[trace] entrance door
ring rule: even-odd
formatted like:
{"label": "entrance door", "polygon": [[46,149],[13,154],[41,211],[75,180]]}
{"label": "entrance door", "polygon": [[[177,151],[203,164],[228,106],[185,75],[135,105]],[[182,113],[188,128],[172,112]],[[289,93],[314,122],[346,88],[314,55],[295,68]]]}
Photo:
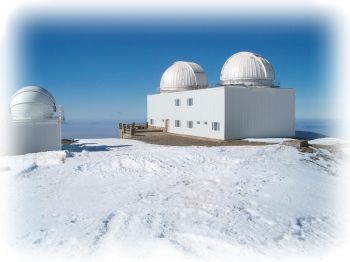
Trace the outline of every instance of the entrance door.
{"label": "entrance door", "polygon": [[168,132],[169,123],[169,119],[165,119],[165,123],[164,132]]}

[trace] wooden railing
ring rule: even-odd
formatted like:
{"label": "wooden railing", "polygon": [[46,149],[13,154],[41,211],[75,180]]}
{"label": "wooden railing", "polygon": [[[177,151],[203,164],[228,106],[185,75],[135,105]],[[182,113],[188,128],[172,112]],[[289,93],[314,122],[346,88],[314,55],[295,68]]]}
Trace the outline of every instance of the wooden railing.
{"label": "wooden railing", "polygon": [[137,132],[137,130],[144,130],[148,129],[148,122],[144,123],[133,123],[129,124],[119,123],[119,129],[122,135],[123,134],[127,134],[134,135],[135,132]]}
{"label": "wooden railing", "polygon": [[143,133],[152,132],[164,132],[164,128],[160,127],[149,126],[147,121],[144,123],[127,123],[129,124],[123,123],[119,123],[117,127],[119,128],[120,136],[122,138],[124,138],[126,134],[126,136],[132,136]]}

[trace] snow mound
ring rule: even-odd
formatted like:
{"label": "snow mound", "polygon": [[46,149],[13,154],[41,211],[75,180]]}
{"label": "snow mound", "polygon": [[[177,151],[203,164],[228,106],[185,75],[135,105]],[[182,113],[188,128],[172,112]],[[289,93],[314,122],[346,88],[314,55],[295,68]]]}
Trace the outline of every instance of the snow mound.
{"label": "snow mound", "polygon": [[273,143],[279,144],[284,142],[286,141],[290,141],[295,139],[289,138],[247,138],[242,140],[245,140],[243,141],[256,142]]}
{"label": "snow mound", "polygon": [[321,138],[308,141],[310,145],[331,145],[344,144],[348,144],[348,141],[342,139],[331,137],[327,137],[325,138]]}
{"label": "snow mound", "polygon": [[10,197],[14,206],[7,213],[14,228],[10,243],[19,250],[26,246],[33,250],[55,250],[72,256],[98,254],[107,251],[117,257],[122,254],[128,258],[165,258],[172,254],[179,258],[220,258],[229,260],[246,255],[274,255],[286,252],[290,254],[319,253],[336,241],[336,234],[339,223],[336,207],[336,193],[339,182],[339,166],[342,159],[337,159],[327,150],[321,149],[313,153],[302,153],[292,147],[280,145],[225,147],[181,147],[152,145],[125,139],[85,139],[66,147],[64,151],[47,152],[5,158],[7,169],[1,174],[11,178]]}

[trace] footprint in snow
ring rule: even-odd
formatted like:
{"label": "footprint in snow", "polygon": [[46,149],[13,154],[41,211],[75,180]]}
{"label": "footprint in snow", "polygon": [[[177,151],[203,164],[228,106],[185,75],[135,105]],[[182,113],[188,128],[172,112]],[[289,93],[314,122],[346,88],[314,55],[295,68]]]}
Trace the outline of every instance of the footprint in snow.
{"label": "footprint in snow", "polygon": [[96,236],[95,237],[94,241],[94,245],[97,245],[106,233],[109,231],[110,225],[111,220],[115,217],[115,213],[113,212],[111,212],[107,217],[102,219],[100,223],[98,232]]}
{"label": "footprint in snow", "polygon": [[38,166],[35,162],[33,163],[19,172],[18,174],[17,172],[17,175],[26,177],[30,175],[29,173],[38,168]]}

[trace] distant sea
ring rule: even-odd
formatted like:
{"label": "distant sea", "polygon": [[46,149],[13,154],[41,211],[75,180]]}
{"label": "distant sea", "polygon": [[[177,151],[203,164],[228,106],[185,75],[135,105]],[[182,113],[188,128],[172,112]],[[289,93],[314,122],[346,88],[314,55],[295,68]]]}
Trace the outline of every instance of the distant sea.
{"label": "distant sea", "polygon": [[[145,122],[146,120],[138,119],[140,120],[103,120],[99,121],[79,120],[69,120],[65,121],[62,125],[62,137],[68,139],[91,138],[119,138],[119,131],[117,127],[119,122],[127,123],[138,122]],[[330,120],[308,119],[296,119],[296,136],[305,136],[310,139],[324,136],[328,136],[341,137],[340,132],[341,134],[342,125],[338,122]]]}
{"label": "distant sea", "polygon": [[295,128],[296,132],[296,136],[303,137],[311,139],[322,137],[330,137],[345,138],[344,135],[343,130],[345,130],[345,122],[335,121],[336,120],[315,119],[296,119],[296,123]]}
{"label": "distant sea", "polygon": [[66,120],[62,125],[62,138],[71,139],[94,138],[119,138],[119,130],[117,126],[119,122],[126,123],[133,123],[131,122],[140,123],[145,123],[146,120],[105,120],[98,121],[82,120]]}

